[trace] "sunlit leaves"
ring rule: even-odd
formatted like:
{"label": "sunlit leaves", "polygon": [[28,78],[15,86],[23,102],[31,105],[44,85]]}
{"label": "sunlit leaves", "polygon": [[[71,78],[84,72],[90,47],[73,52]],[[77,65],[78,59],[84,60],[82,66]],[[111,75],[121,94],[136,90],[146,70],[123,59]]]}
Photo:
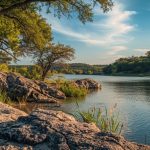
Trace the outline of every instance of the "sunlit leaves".
{"label": "sunlit leaves", "polygon": [[35,12],[29,10],[21,11],[20,13],[20,10],[12,10],[10,14],[8,13],[4,15],[0,15],[0,50],[2,50],[16,57],[22,55],[27,52],[28,52],[34,48],[43,48],[47,42],[51,40],[51,29],[50,27],[42,17]]}
{"label": "sunlit leaves", "polygon": [[109,11],[112,7],[113,5],[112,0],[93,0],[89,1],[85,0],[58,0],[60,1],[54,0],[1,0],[0,3],[0,50],[4,51],[8,54],[12,56],[17,57],[32,50],[36,48],[41,49],[45,48],[44,47],[47,43],[48,42],[52,40],[51,33],[51,29],[50,27],[38,12],[39,11],[46,8],[46,12],[48,13],[52,13],[59,18],[63,15],[69,18],[70,17],[77,17],[80,21],[84,23],[88,21],[92,21],[93,17],[93,9],[95,5],[100,5],[104,12],[105,12]]}

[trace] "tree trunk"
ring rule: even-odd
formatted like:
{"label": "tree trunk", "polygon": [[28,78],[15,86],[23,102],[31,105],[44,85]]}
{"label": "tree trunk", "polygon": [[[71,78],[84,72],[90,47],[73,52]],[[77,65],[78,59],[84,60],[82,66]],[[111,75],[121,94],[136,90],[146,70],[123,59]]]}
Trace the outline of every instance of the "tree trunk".
{"label": "tree trunk", "polygon": [[43,71],[42,73],[41,80],[44,81],[48,72],[49,71]]}
{"label": "tree trunk", "polygon": [[47,75],[47,74],[51,67],[51,65],[46,66],[48,67],[42,68],[43,70],[42,71],[41,80],[44,81]]}

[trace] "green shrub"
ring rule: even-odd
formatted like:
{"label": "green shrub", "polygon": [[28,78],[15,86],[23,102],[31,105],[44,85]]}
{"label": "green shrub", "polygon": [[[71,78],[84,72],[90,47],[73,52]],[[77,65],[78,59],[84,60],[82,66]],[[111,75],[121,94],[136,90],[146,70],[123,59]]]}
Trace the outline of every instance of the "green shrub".
{"label": "green shrub", "polygon": [[7,64],[0,64],[0,71],[7,72],[9,71],[9,68]]}
{"label": "green shrub", "polygon": [[73,81],[69,81],[64,78],[64,77],[61,76],[56,79],[52,80],[48,79],[50,80],[45,80],[45,81],[47,84],[55,87],[61,91],[67,96],[65,97],[78,97],[85,96],[88,92],[88,90],[84,88],[81,88],[76,85],[75,84]]}
{"label": "green shrub", "polygon": [[40,80],[41,78],[41,70],[39,66],[35,65],[33,66],[25,66],[13,67],[15,68],[11,67],[9,68],[15,73],[19,75],[21,75],[27,78],[36,80]]}
{"label": "green shrub", "polygon": [[[86,122],[87,123],[94,123],[99,127],[101,131],[106,132],[110,132],[114,133],[121,134],[121,133],[123,126],[123,122],[122,124],[120,120],[119,122],[119,113],[116,113],[114,107],[109,110],[105,107],[106,108],[96,108],[94,107],[90,109],[86,112],[87,111],[81,111],[78,109],[76,117],[82,119],[82,121]],[[78,107],[79,109],[79,106]]]}
{"label": "green shrub", "polygon": [[78,97],[85,96],[87,94],[87,90],[85,88],[81,88],[77,87],[74,83],[67,81],[65,82],[61,85],[60,86],[60,90],[68,97]]}
{"label": "green shrub", "polygon": [[10,105],[16,105],[17,103],[17,107],[19,104],[19,106],[24,105],[28,104],[27,103],[25,98],[23,97],[19,99],[16,101],[14,101],[8,97],[6,91],[4,90],[2,91],[1,89],[0,94],[0,102]]}
{"label": "green shrub", "polygon": [[34,66],[31,67],[33,68],[28,67],[28,71],[29,75],[26,77],[28,78],[36,80],[40,80],[41,78],[41,69],[38,65],[34,65]]}

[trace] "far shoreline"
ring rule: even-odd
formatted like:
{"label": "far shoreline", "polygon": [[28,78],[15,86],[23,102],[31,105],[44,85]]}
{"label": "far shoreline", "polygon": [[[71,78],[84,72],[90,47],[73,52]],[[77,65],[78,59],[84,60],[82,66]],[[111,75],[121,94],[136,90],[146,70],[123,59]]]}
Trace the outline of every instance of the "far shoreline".
{"label": "far shoreline", "polygon": [[68,74],[63,73],[59,73],[54,75],[84,75],[91,76],[89,75],[100,76],[110,76],[114,77],[112,76],[116,77],[114,76],[119,77],[150,77],[150,75],[143,75],[129,74],[109,74],[111,75],[105,74],[72,74],[66,73]]}

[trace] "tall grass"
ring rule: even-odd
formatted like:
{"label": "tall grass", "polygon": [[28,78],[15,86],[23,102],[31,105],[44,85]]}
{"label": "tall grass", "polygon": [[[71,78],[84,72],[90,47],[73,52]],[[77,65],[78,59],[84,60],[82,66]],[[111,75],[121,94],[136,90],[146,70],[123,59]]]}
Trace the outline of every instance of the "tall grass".
{"label": "tall grass", "polygon": [[13,104],[12,100],[8,97],[6,92],[1,90],[0,91],[0,102],[5,103],[10,105],[14,105]]}
{"label": "tall grass", "polygon": [[60,90],[68,97],[78,97],[85,96],[87,93],[87,89],[78,87],[73,83],[68,81],[67,83],[67,81],[65,82],[60,86]]}
{"label": "tall grass", "polygon": [[73,81],[69,81],[62,77],[58,77],[60,78],[54,80],[50,80],[46,81],[47,84],[55,87],[61,91],[67,96],[65,97],[79,97],[86,96],[86,95],[88,92],[89,91],[85,88],[81,88],[76,85],[75,84]]}
{"label": "tall grass", "polygon": [[116,106],[115,106],[108,110],[106,107],[98,108],[92,107],[94,108],[92,108],[87,111],[80,111],[79,109],[79,105],[77,104],[78,105],[77,118],[83,119],[81,120],[88,123],[95,123],[97,127],[99,127],[101,131],[106,132],[110,132],[118,134],[121,134],[123,127],[123,123],[120,121],[119,116],[119,112],[118,114],[115,110]]}

